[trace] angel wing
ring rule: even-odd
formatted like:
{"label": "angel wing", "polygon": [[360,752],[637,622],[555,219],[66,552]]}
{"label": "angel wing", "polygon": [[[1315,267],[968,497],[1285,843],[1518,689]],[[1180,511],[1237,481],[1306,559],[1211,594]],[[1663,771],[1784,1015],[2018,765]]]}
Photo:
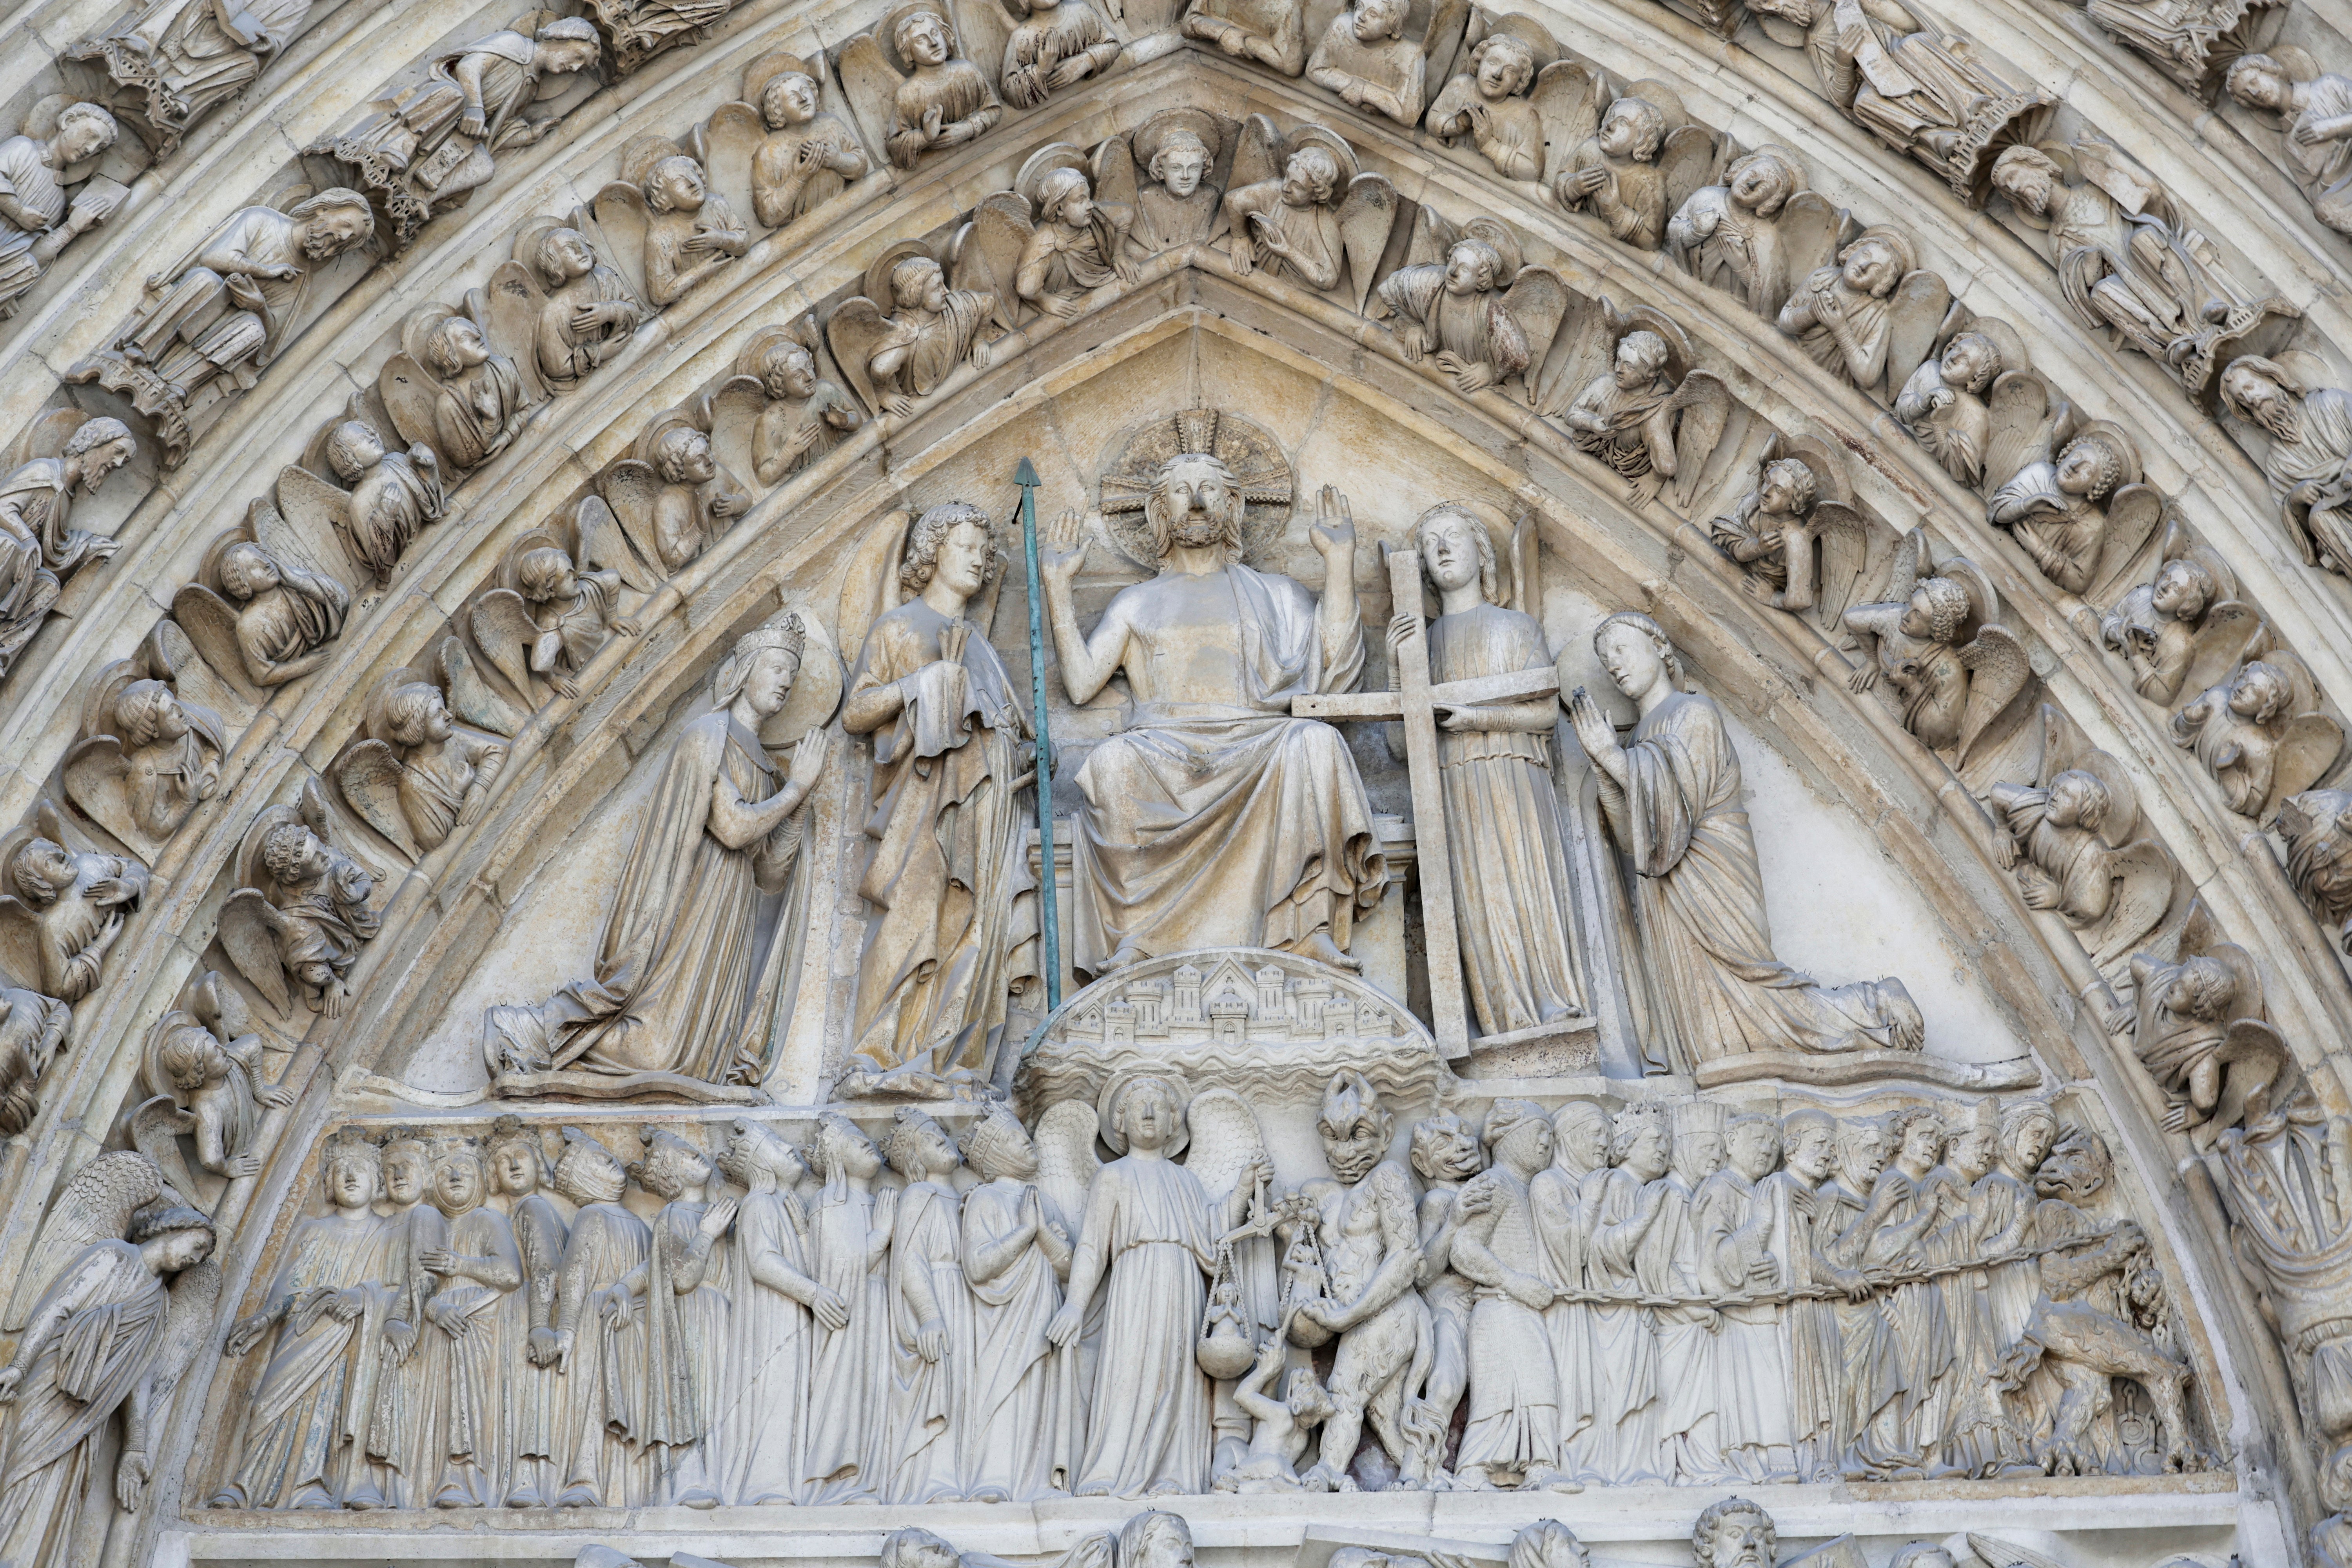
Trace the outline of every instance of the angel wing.
{"label": "angel wing", "polygon": [[2126,485],[2110,495],[2105,506],[2106,531],[2092,586],[2091,601],[2096,603],[2111,595],[2115,584],[2129,571],[2164,518],[2167,505],[2163,497],[2152,485],[2141,484]]}
{"label": "angel wing", "polygon": [[892,511],[866,529],[845,571],[835,621],[843,647],[861,648],[873,622],[899,604],[898,574],[908,524],[913,520],[910,511]]}
{"label": "angel wing", "polygon": [[222,1270],[217,1261],[209,1259],[179,1272],[172,1283],[163,1335],[148,1371],[148,1405],[152,1412],[164,1410],[194,1360],[206,1343],[222,1289]]}
{"label": "angel wing", "polygon": [[61,770],[66,795],[86,816],[107,830],[113,837],[152,863],[160,846],[133,818],[125,777],[125,758],[120,740],[111,734],[98,734],[78,741],[67,752]]}
{"label": "angel wing", "polygon": [[737,476],[756,474],[751,437],[768,401],[762,384],[753,376],[735,375],[698,401],[695,420],[709,433],[715,458],[722,468]]}
{"label": "angel wing", "polygon": [[1441,85],[1450,79],[1465,43],[1471,9],[1469,0],[1434,0],[1422,37],[1426,82]]}
{"label": "angel wing", "polygon": [[1001,74],[1013,30],[1013,23],[1001,0],[950,0],[958,54],[975,64],[992,88],[1003,94]]}
{"label": "angel wing", "polygon": [[835,310],[826,324],[826,342],[843,375],[870,414],[879,415],[884,409],[873,384],[869,367],[872,357],[890,332],[882,307],[865,296],[854,296]]}
{"label": "angel wing", "polygon": [[278,935],[284,925],[284,917],[259,889],[250,887],[236,889],[224,903],[217,920],[217,934],[223,948],[239,974],[272,1005],[281,1017],[290,1019],[292,1015],[288,978],[281,962]]}
{"label": "angel wing", "polygon": [[401,438],[407,443],[432,445],[436,439],[435,411],[438,392],[436,380],[406,352],[391,355],[378,374],[377,392]]}
{"label": "angel wing", "polygon": [[2130,954],[2161,925],[2173,902],[2179,870],[2170,853],[2157,840],[2143,837],[2108,855],[2108,872],[2115,884],[2107,911],[2091,942],[2093,965],[2102,971]]}
{"label": "angel wing", "polygon": [[520,374],[527,401],[534,405],[546,401],[550,393],[539,374],[538,334],[540,314],[548,299],[530,267],[510,259],[493,269],[483,292],[482,314],[493,350],[513,361]]}
{"label": "angel wing", "polygon": [[2021,714],[2021,698],[2029,686],[2032,673],[2026,648],[2008,628],[1996,623],[1980,626],[1975,638],[1958,651],[1970,674],[1968,700],[1963,711],[1955,766],[1962,769],[1980,742],[2000,741]]}
{"label": "angel wing", "polygon": [[1670,494],[1673,508],[1687,516],[1703,471],[1719,444],[1730,416],[1734,402],[1728,387],[1714,374],[1696,369],[1686,374],[1671,401],[1670,409],[1675,417],[1675,448],[1676,469]]}
{"label": "angel wing", "polygon": [[904,79],[891,63],[880,39],[871,30],[846,40],[837,52],[835,66],[852,113],[868,148],[887,149],[898,92]]}
{"label": "angel wing", "polygon": [[[1207,1193],[1213,1211],[1221,1209],[1238,1184],[1248,1180],[1255,1157],[1265,1152],[1264,1132],[1249,1102],[1233,1089],[1211,1088],[1195,1096],[1186,1112],[1192,1138],[1184,1163]],[[1239,1242],[1234,1248],[1234,1262],[1246,1309],[1263,1331],[1278,1326],[1281,1314],[1275,1240],[1268,1236]]]}
{"label": "angel wing", "polygon": [[1843,635],[1844,611],[1865,599],[1873,585],[1884,580],[1894,547],[1889,531],[1873,528],[1861,513],[1843,501],[1823,500],[1816,504],[1809,520],[1818,541],[1819,581],[1815,606],[1815,622],[1824,635],[1835,638]]}
{"label": "angel wing", "polygon": [[1349,273],[1348,290],[1354,310],[1362,314],[1395,223],[1398,201],[1397,190],[1385,175],[1368,172],[1355,175],[1338,208],[1338,221]]}
{"label": "angel wing", "polygon": [[356,574],[344,557],[342,541],[331,523],[309,507],[289,515],[268,499],[255,498],[247,507],[247,529],[256,542],[275,559],[348,585]]}
{"label": "angel wing", "polygon": [[2231,1126],[2253,1127],[2266,1119],[2299,1083],[2301,1074],[2284,1038],[2273,1026],[2257,1018],[2243,1017],[2233,1020],[2215,1059],[2225,1068],[2222,1089],[2210,1116],[2195,1131],[2196,1140],[2202,1147]]}
{"label": "angel wing", "polygon": [[1889,301],[1885,374],[1885,386],[1890,394],[1900,389],[1922,363],[1934,354],[1952,303],[1949,289],[1938,274],[1923,268],[1912,271],[1901,280]]}
{"label": "angel wing", "polygon": [[1785,302],[1791,281],[1808,278],[1815,269],[1831,265],[1858,227],[1849,213],[1816,191],[1806,190],[1787,199],[1771,230],[1777,263],[1761,284],[1768,297],[1754,301],[1758,311],[1769,317],[1775,315]]}
{"label": "angel wing", "polygon": [[648,462],[630,457],[615,462],[600,480],[600,488],[623,535],[658,578],[666,574],[656,531],[656,508],[662,487],[660,477]]}
{"label": "angel wing", "polygon": [[1523,378],[1524,395],[1532,406],[1541,367],[1545,363],[1571,303],[1570,290],[1556,270],[1547,266],[1532,265],[1523,267],[1503,298],[1504,308],[1517,323],[1529,345],[1529,374]]}
{"label": "angel wing", "polygon": [[1984,471],[1988,489],[1999,488],[2033,463],[2051,460],[2071,431],[2074,417],[2071,405],[2039,374],[2029,369],[2009,370],[1996,378],[1987,395],[1988,426]]}
{"label": "angel wing", "polygon": [[1990,1568],[2065,1568],[2063,1564],[2037,1552],[2016,1546],[1970,1531],[1967,1536],[1969,1551]]}
{"label": "angel wing", "polygon": [[637,558],[611,507],[601,495],[583,496],[572,510],[572,556],[576,567],[616,570],[626,586],[639,594],[651,593],[659,584],[660,578]]}
{"label": "angel wing", "polygon": [[605,243],[598,248],[614,263],[635,298],[652,303],[645,275],[645,244],[649,226],[649,215],[641,187],[626,181],[614,181],[600,188],[593,200],[592,213]]}
{"label": "angel wing", "polygon": [[1425,204],[1418,204],[1404,259],[1405,266],[1433,265],[1444,261],[1455,239],[1457,231],[1452,223]]}
{"label": "angel wing", "polygon": [[61,1191],[23,1269],[5,1331],[22,1332],[35,1305],[55,1278],[84,1250],[98,1241],[124,1239],[133,1215],[167,1191],[161,1170],[147,1156],[134,1151],[117,1151],[98,1154],[75,1173]]}
{"label": "angel wing", "polygon": [[218,1198],[219,1178],[212,1178],[209,1184],[213,1191],[207,1194],[187,1163],[177,1141],[182,1134],[194,1131],[196,1124],[193,1114],[183,1110],[169,1093],[158,1093],[137,1107],[131,1116],[131,1137],[135,1148],[156,1164],[168,1182],[184,1193],[210,1202]]}
{"label": "angel wing", "polygon": [[173,599],[173,616],[208,667],[250,708],[258,705],[264,697],[250,679],[238,644],[236,610],[210,588],[199,583],[180,586]]}
{"label": "angel wing", "polygon": [[42,944],[39,924],[32,910],[14,896],[0,894],[0,985],[40,993],[45,991],[41,957]]}
{"label": "angel wing", "polygon": [[2289,721],[2277,744],[2272,788],[2262,816],[2265,824],[2275,812],[2279,803],[2313,786],[2331,768],[2343,750],[2345,738],[2341,723],[2323,712],[2306,711]]}
{"label": "angel wing", "polygon": [[2240,665],[2265,651],[2270,645],[2269,627],[2252,607],[2238,600],[2227,600],[2210,608],[2196,630],[2190,661],[2178,691],[2190,697],[2225,682]]}
{"label": "angel wing", "polygon": [[1091,183],[1097,200],[1135,210],[1139,184],[1131,145],[1126,138],[1114,136],[1097,145],[1090,159]]}
{"label": "angel wing", "polygon": [[444,637],[436,649],[432,668],[445,691],[448,709],[457,720],[510,740],[522,727],[525,716],[519,713],[487,684],[462,643],[454,634]]}
{"label": "angel wing", "polygon": [[1092,1104],[1075,1099],[1058,1101],[1044,1110],[1032,1136],[1038,1154],[1038,1184],[1043,1194],[1059,1212],[1074,1242],[1086,1210],[1087,1197],[1102,1163],[1097,1152],[1098,1119]]}
{"label": "angel wing", "polygon": [[501,587],[478,595],[467,611],[468,627],[478,647],[516,691],[535,703],[538,700],[530,669],[530,653],[538,641],[540,631],[520,595]]}
{"label": "angel wing", "polygon": [[[306,468],[289,465],[280,469],[274,488],[278,512],[291,530],[320,547],[331,538],[341,554],[341,570],[334,574],[345,579],[368,575],[362,564],[365,558],[351,537],[352,520],[350,500],[344,491]],[[423,443],[430,446],[429,431]]]}
{"label": "angel wing", "polygon": [[204,710],[210,732],[219,733],[224,751],[230,729],[240,729],[253,717],[250,707],[226,676],[214,668],[175,619],[168,617],[158,621],[140,647],[148,675],[169,680],[182,698],[184,709],[192,702]]}
{"label": "angel wing", "polygon": [[334,776],[345,801],[375,830],[414,861],[420,858],[419,849],[398,797],[403,771],[397,753],[383,741],[370,738],[354,744],[334,768]]}
{"label": "angel wing", "polygon": [[1667,136],[1655,159],[1655,166],[1663,179],[1665,192],[1664,210],[1669,215],[1679,211],[1693,194],[1713,183],[1717,171],[1718,150],[1711,134],[1704,126],[1685,124]]}
{"label": "angel wing", "polygon": [[1563,170],[1576,148],[1595,134],[1607,103],[1607,86],[1600,69],[1582,61],[1560,60],[1543,67],[1528,94],[1544,132],[1546,149],[1541,180],[1547,190]]}
{"label": "angel wing", "polygon": [[711,189],[719,193],[740,215],[753,215],[751,162],[765,135],[765,126],[759,110],[748,102],[734,100],[720,104],[689,137],[688,151],[702,163]]}
{"label": "angel wing", "polygon": [[[1016,192],[1003,191],[986,196],[959,237],[952,271],[952,287],[960,290],[992,291],[995,300],[994,321],[1008,332],[1017,329],[1023,305],[1016,290],[1016,278],[1024,248],[1034,228],[1027,200]],[[972,5],[994,4],[994,0],[972,0]]]}
{"label": "angel wing", "polygon": [[1227,189],[1231,190],[1280,177],[1284,142],[1270,118],[1262,113],[1250,115],[1244,121],[1235,147]]}

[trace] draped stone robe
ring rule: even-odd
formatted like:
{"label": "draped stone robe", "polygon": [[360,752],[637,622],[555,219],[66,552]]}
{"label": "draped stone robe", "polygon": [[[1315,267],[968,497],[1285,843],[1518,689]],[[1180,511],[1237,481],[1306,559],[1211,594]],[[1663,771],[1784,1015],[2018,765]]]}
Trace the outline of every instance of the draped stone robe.
{"label": "draped stone robe", "polygon": [[811,1203],[811,1249],[815,1279],[839,1294],[848,1308],[848,1321],[843,1329],[820,1334],[811,1382],[811,1409],[823,1415],[809,1430],[803,1471],[816,1501],[876,1499],[883,1480],[878,1471],[882,1408],[888,1373],[885,1347],[889,1330],[887,1233],[876,1229],[874,1194],[836,1179],[829,1181]]}
{"label": "draped stone robe", "polygon": [[[30,137],[20,135],[0,139],[0,194],[12,197],[22,208],[45,219],[52,228],[62,221],[69,208],[65,189],[46,160],[47,143]],[[32,250],[39,233],[26,231],[0,216],[0,313],[38,279],[42,269]]]}
{"label": "draped stone robe", "polygon": [[365,1437],[380,1372],[381,1334],[394,1292],[385,1279],[386,1223],[372,1213],[306,1218],[296,1224],[267,1300],[274,1306],[309,1290],[364,1288],[369,1301],[364,1312],[346,1321],[323,1310],[301,1323],[290,1310],[278,1325],[267,1361],[250,1395],[237,1471],[215,1500],[228,1506],[272,1509],[303,1505],[331,1507],[341,1502],[354,1451]]}
{"label": "draped stone robe", "polygon": [[1024,729],[1008,675],[983,634],[972,630],[956,664],[940,661],[940,637],[952,623],[919,597],[878,618],[867,636],[846,700],[852,712],[866,695],[896,686],[902,710],[875,731],[875,805],[865,827],[874,845],[858,892],[881,912],[867,937],[859,975],[855,1051],[886,1070],[928,1052],[934,1069],[985,1068],[1003,1029],[1011,985],[1037,972],[1035,883],[1027,868],[1025,820],[1012,787],[1023,766],[1018,750]]}
{"label": "draped stone robe", "polygon": [[[1439,731],[1438,753],[1467,991],[1481,1033],[1494,1035],[1526,1029],[1585,1011],[1575,954],[1575,911],[1552,773],[1549,735],[1537,731]],[[1432,680],[1440,683],[1550,667],[1539,624],[1524,613],[1484,603],[1472,609],[1437,616],[1427,626]]]}
{"label": "draped stone robe", "polygon": [[[1542,1314],[1558,1384],[1559,1469],[1579,1481],[1601,1479],[1606,1437],[1595,1422],[1601,1373],[1595,1357],[1591,1303],[1558,1300]],[[1591,1289],[1585,1262],[1591,1245],[1591,1226],[1610,1173],[1605,1167],[1580,1173],[1556,1161],[1529,1180],[1529,1203],[1535,1230],[1539,1277],[1563,1296]]]}
{"label": "draped stone robe", "polygon": [[812,1406],[808,1394],[814,1328],[808,1307],[758,1276],[777,1268],[806,1279],[812,1270],[805,1254],[797,1201],[786,1194],[754,1192],[740,1199],[733,1229],[724,1247],[724,1289],[731,1309],[716,1427],[720,1468],[712,1478],[724,1502],[748,1505],[802,1501],[803,1436],[812,1418],[829,1414]]}
{"label": "draped stone robe", "polygon": [[1034,1237],[1005,1257],[1036,1188],[1014,1180],[997,1180],[976,1186],[963,1200],[961,1232],[961,1266],[974,1300],[976,1363],[970,1371],[962,1438],[967,1491],[1001,1491],[1015,1501],[1069,1489],[1077,1458],[1076,1347],[1055,1348],[1045,1332],[1062,1303],[1062,1292],[1053,1264]]}
{"label": "draped stone robe", "polygon": [[[1658,1467],[1659,1366],[1653,1309],[1633,1304],[1594,1305],[1591,1309],[1592,1357],[1600,1376],[1595,1394],[1594,1439],[1588,1450],[1606,1470],[1596,1479],[1612,1485],[1657,1484],[1672,1478]],[[1671,1288],[1671,1247],[1654,1238],[1666,1223],[1662,1215],[1639,1235],[1635,1226],[1657,1183],[1646,1183],[1620,1167],[1601,1173],[1597,1192],[1589,1194],[1591,1233],[1587,1262],[1589,1286],[1593,1290],[1621,1297],[1662,1294]]]}
{"label": "draped stone robe", "polygon": [[522,1287],[504,1297],[497,1309],[497,1330],[502,1342],[513,1348],[501,1367],[502,1406],[507,1427],[503,1450],[509,1461],[507,1495],[536,1491],[542,1506],[552,1505],[563,1479],[551,1462],[564,1453],[558,1438],[567,1380],[551,1365],[541,1366],[528,1356],[533,1337],[541,1331],[551,1335],[556,1326],[556,1290],[569,1230],[553,1201],[537,1191],[514,1203],[509,1222],[522,1277]]}
{"label": "draped stone robe", "polygon": [[505,1303],[521,1294],[522,1275],[513,1226],[506,1214],[481,1205],[450,1221],[446,1246],[457,1255],[485,1261],[487,1279],[463,1274],[447,1276],[436,1296],[443,1316],[465,1320],[467,1331],[451,1340],[437,1326],[420,1325],[420,1333],[446,1342],[437,1346],[445,1369],[439,1388],[436,1451],[439,1475],[419,1472],[411,1503],[492,1508],[502,1504],[513,1464],[506,1405],[526,1398],[526,1343]]}
{"label": "draped stone robe", "polygon": [[[1376,906],[1386,879],[1362,783],[1344,741],[1331,725],[1288,715],[1294,696],[1350,689],[1364,659],[1360,620],[1326,644],[1312,595],[1297,582],[1235,563],[1189,581],[1170,574],[1123,589],[1106,615],[1126,615],[1130,627],[1124,664],[1136,697],[1132,727],[1096,747],[1077,773],[1085,803],[1076,815],[1074,851],[1073,964],[1092,973],[1124,945],[1141,957],[1217,945],[1283,947],[1325,928],[1344,951],[1355,920]],[[1158,701],[1152,677],[1157,637],[1207,644],[1187,657],[1194,669],[1212,660],[1232,670],[1234,684],[1226,701]],[[1222,602],[1213,620],[1197,606]]]}
{"label": "draped stone robe", "polygon": [[1163,1159],[1139,1159],[1130,1154],[1102,1168],[1089,1195],[1080,1247],[1103,1253],[1103,1354],[1097,1368],[1077,1495],[1136,1498],[1160,1487],[1189,1495],[1208,1490],[1211,1440],[1211,1390],[1195,1359],[1206,1303],[1205,1274],[1215,1261],[1215,1233],[1206,1193],[1192,1172]]}
{"label": "draped stone robe", "polygon": [[[1754,1485],[1790,1479],[1795,1467],[1791,1425],[1791,1377],[1781,1316],[1788,1309],[1771,1302],[1720,1305],[1716,1390],[1717,1435],[1725,1466],[1738,1479]],[[1740,1233],[1762,1220],[1767,1238],[1773,1222],[1781,1220],[1787,1198],[1727,1167],[1703,1182],[1694,1202],[1700,1290],[1717,1299],[1750,1291],[1748,1264],[1752,1256],[1766,1255],[1764,1247],[1742,1240]],[[1788,1264],[1775,1254],[1782,1276],[1769,1294],[1790,1288]]]}
{"label": "draped stone robe", "polygon": [[593,1506],[623,1507],[645,1504],[650,1494],[644,1447],[645,1332],[640,1322],[618,1329],[596,1307],[595,1293],[618,1283],[645,1262],[651,1249],[651,1233],[646,1222],[617,1204],[599,1203],[584,1206],[574,1217],[567,1242],[560,1293],[560,1324],[576,1336],[564,1384],[554,1459],[564,1473],[564,1489]]}
{"label": "draped stone robe", "polygon": [[1638,873],[1638,916],[1659,1021],[1672,1035],[1682,1063],[1692,1065],[1742,1052],[1774,1050],[1831,1051],[1891,1044],[1892,1032],[1867,984],[1827,988],[1774,957],[1756,848],[1741,795],[1739,762],[1717,706],[1704,694],[1677,693],[1642,719],[1625,752],[1629,778],[1623,790],[1602,774],[1600,791],[1612,831]]}
{"label": "draped stone robe", "polygon": [[699,1230],[709,1205],[696,1202],[673,1202],[665,1205],[650,1226],[651,1245],[644,1270],[642,1309],[645,1375],[641,1440],[654,1457],[668,1493],[657,1500],[673,1505],[696,1493],[715,1497],[722,1462],[715,1453],[719,1413],[739,1388],[729,1357],[731,1303],[713,1279],[712,1244],[702,1239]]}
{"label": "draped stone robe", "polygon": [[753,942],[761,893],[781,891],[799,849],[798,826],[788,824],[742,849],[730,849],[710,833],[713,791],[729,789],[746,805],[761,804],[782,787],[782,778],[755,737],[722,710],[694,720],[681,733],[642,816],[601,944],[593,980],[569,985],[550,1000],[544,1015],[555,1066],[617,1075],[665,1070],[711,1082],[756,1083],[762,1065],[751,981],[760,967]]}
{"label": "draped stone robe", "polygon": [[13,1568],[68,1568],[86,1489],[110,1493],[111,1477],[96,1474],[110,1421],[146,1373],[163,1339],[169,1298],[165,1283],[148,1268],[139,1247],[109,1238],[86,1248],[44,1293],[33,1314],[34,1323],[51,1322],[51,1331],[26,1366],[18,1388],[0,1479],[0,1555]]}
{"label": "draped stone robe", "polygon": [[[967,1431],[968,1390],[977,1351],[972,1301],[962,1275],[958,1198],[951,1188],[936,1180],[910,1184],[899,1198],[891,1247],[889,1303],[891,1366],[886,1443],[894,1467],[888,1487],[890,1500],[915,1503],[954,1500],[961,1496],[961,1440]],[[924,1358],[917,1342],[926,1321],[925,1289],[945,1341],[938,1361]]]}

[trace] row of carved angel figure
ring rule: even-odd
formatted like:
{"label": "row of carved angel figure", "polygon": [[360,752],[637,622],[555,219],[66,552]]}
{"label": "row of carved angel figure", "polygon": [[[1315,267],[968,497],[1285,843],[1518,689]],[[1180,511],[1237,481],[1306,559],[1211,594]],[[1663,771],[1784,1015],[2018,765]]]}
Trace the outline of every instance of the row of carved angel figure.
{"label": "row of carved angel figure", "polygon": [[1491,1104],[1481,1127],[1451,1111],[1402,1130],[1360,1074],[1334,1077],[1317,1121],[1328,1171],[1285,1188],[1244,1098],[1145,1069],[1043,1110],[1033,1131],[1001,1102],[978,1109],[959,1138],[919,1109],[900,1108],[875,1138],[837,1110],[817,1118],[804,1151],[764,1121],[739,1118],[713,1150],[691,1125],[550,1129],[508,1118],[488,1131],[344,1129],[323,1155],[324,1212],[290,1231],[259,1305],[228,1337],[227,1355],[250,1355],[234,1452],[207,1493],[214,1508],[609,1506],[970,1500],[1309,1490],[1528,1488],[2161,1472],[2210,1463],[2163,1274],[2139,1228],[2117,1208],[2105,1142],[2042,1103],[1907,1104],[1883,1114],[1732,1113],[1723,1105]]}

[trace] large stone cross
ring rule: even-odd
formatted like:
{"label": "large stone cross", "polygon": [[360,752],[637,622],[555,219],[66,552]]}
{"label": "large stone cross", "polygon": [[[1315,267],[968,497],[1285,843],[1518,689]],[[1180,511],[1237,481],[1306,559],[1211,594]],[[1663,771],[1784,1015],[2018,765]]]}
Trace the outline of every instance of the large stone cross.
{"label": "large stone cross", "polygon": [[[1410,638],[1395,653],[1395,691],[1303,695],[1293,700],[1293,714],[1331,721],[1402,721],[1405,735],[1433,1034],[1444,1057],[1457,1060],[1470,1054],[1469,1023],[1438,755],[1437,713],[1441,707],[1475,706],[1558,694],[1558,673],[1549,667],[1439,684],[1431,680],[1426,636]],[[1421,564],[1416,551],[1397,547],[1386,554],[1395,611],[1425,618]]]}

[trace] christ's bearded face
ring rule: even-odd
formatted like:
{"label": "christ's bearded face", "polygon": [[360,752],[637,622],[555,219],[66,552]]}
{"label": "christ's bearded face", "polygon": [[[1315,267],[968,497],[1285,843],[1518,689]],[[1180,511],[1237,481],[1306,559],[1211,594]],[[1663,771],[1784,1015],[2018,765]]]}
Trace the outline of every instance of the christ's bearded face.
{"label": "christ's bearded face", "polygon": [[1186,454],[1163,466],[1146,509],[1163,554],[1171,546],[1199,549],[1221,545],[1238,547],[1244,500],[1223,462],[1207,454]]}

